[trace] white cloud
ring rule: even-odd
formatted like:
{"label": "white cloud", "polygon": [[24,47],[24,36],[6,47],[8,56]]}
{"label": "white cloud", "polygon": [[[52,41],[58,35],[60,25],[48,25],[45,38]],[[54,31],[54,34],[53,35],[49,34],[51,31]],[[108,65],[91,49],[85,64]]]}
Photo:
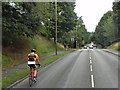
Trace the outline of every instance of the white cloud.
{"label": "white cloud", "polygon": [[112,10],[112,4],[114,0],[76,0],[76,4],[75,11],[76,12],[78,17],[83,16],[83,20],[86,26],[88,32],[89,31],[90,32],[95,31],[95,28],[99,21],[103,15],[105,13],[110,10]]}

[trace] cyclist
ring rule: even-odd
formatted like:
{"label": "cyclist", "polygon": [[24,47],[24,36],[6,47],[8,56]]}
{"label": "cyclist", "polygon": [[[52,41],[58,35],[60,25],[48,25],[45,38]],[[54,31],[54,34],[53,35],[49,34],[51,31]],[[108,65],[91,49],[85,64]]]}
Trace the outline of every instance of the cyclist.
{"label": "cyclist", "polygon": [[33,68],[34,72],[34,81],[36,81],[37,70],[36,69],[36,64],[38,64],[40,68],[40,64],[39,57],[36,53],[36,50],[34,49],[32,49],[30,54],[28,54],[28,65],[30,68],[30,72]]}

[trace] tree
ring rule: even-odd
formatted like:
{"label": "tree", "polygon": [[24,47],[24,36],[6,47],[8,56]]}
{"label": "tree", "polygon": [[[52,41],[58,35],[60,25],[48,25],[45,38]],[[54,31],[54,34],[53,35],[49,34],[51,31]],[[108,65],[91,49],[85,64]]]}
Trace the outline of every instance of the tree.
{"label": "tree", "polygon": [[60,42],[61,42],[66,46],[68,46],[72,48],[80,47],[87,43],[88,41],[88,33],[86,29],[83,21],[81,17],[79,18],[78,19],[76,25],[73,30],[70,30],[70,31],[63,34],[60,40]]}
{"label": "tree", "polygon": [[76,15],[74,11],[75,5],[75,3],[73,2],[59,2],[58,5],[58,13],[57,11],[58,15],[58,30],[62,30],[64,32],[69,32],[67,31],[73,30],[73,29],[76,25],[77,16]]}
{"label": "tree", "polygon": [[102,45],[100,46],[105,47],[111,44],[115,39],[115,35],[114,31],[115,33],[115,28],[113,20],[113,12],[112,11],[108,11],[108,12],[104,14],[97,26],[95,32],[95,41],[96,43]]}
{"label": "tree", "polygon": [[15,44],[15,39],[13,38],[19,38],[19,36],[24,36],[31,37],[37,34],[37,30],[38,28],[41,24],[40,20],[39,19],[38,15],[34,10],[34,6],[35,8],[36,4],[32,2],[33,3],[27,3],[29,2],[25,3],[26,2],[16,3],[12,4],[8,2],[3,2],[2,5],[2,17],[3,15],[2,20],[2,28],[3,38],[2,36],[3,42],[3,46],[6,45],[13,45],[14,42]]}
{"label": "tree", "polygon": [[118,2],[114,2],[113,5],[113,11],[114,15],[113,13],[113,19],[115,26],[115,32],[116,40],[114,41],[119,41],[120,39],[119,40],[120,30],[119,32],[120,28],[120,1]]}

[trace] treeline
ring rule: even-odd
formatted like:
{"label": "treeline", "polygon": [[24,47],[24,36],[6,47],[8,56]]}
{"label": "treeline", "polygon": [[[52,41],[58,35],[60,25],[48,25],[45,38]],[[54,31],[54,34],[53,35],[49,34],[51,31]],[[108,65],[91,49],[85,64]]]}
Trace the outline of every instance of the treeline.
{"label": "treeline", "polygon": [[77,19],[76,25],[73,30],[68,31],[70,32],[64,33],[64,34],[61,39],[63,39],[60,41],[64,40],[64,42],[63,42],[65,46],[71,47],[74,48],[81,48],[82,47],[90,41],[88,41],[89,37],[89,33],[88,33],[86,28],[82,19],[82,17],[81,17]]}
{"label": "treeline", "polygon": [[[13,47],[17,44],[16,41],[21,36],[27,37],[31,37],[31,38],[37,35],[41,35],[47,38],[48,39],[54,39],[54,42],[56,38],[55,33],[55,24],[56,20],[55,15],[55,2],[2,2],[2,41],[3,46],[13,46]],[[75,11],[74,13],[75,3],[73,2],[57,2],[57,38],[58,42],[63,43],[65,46],[76,47],[75,43],[76,44],[79,46],[87,42],[87,34],[86,36],[87,31],[83,22],[82,19],[77,17]]]}
{"label": "treeline", "polygon": [[102,46],[102,48],[106,47],[112,44],[112,43],[120,41],[119,35],[120,35],[119,29],[120,27],[120,2],[114,2],[113,5],[113,11],[109,11],[103,15],[103,16],[99,22],[96,28],[95,32],[92,37],[92,41],[93,39],[95,43]]}

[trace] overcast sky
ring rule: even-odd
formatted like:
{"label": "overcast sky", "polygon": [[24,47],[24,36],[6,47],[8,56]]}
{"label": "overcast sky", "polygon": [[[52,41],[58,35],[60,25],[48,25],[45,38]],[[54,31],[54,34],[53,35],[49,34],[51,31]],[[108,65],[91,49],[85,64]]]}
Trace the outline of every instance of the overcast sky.
{"label": "overcast sky", "polygon": [[83,16],[82,18],[87,29],[87,31],[91,32],[95,31],[95,28],[99,21],[103,15],[103,13],[104,15],[107,11],[112,10],[112,4],[114,0],[76,0],[76,4],[75,11],[76,12],[78,17]]}

